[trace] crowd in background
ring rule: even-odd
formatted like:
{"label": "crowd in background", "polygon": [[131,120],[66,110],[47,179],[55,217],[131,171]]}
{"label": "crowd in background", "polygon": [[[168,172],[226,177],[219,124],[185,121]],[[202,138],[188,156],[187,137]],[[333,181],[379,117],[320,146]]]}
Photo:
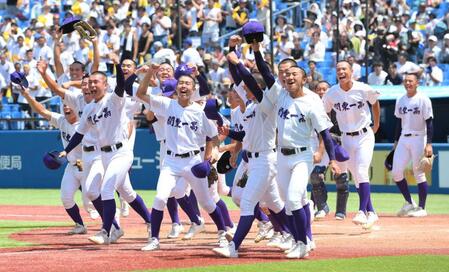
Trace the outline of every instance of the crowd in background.
{"label": "crowd in background", "polygon": [[[26,74],[33,96],[40,101],[47,101],[52,94],[36,70],[36,60],[43,59],[49,62],[51,71],[56,80],[55,51],[66,72],[74,61],[80,62],[88,72],[93,59],[92,42],[80,38],[77,32],[63,35],[60,43],[55,43],[55,39],[59,39],[58,29],[66,17],[76,16],[89,23],[98,33],[100,60],[99,70],[111,74],[115,73],[109,57],[111,53],[134,60],[140,65],[149,62],[160,62],[168,60],[174,66],[183,63],[193,62],[207,75],[212,93],[223,101],[223,107],[226,107],[226,95],[232,84],[228,71],[226,58],[228,34],[239,29],[250,19],[256,19],[264,24],[266,31],[263,51],[266,62],[275,64],[283,58],[292,57],[307,69],[309,88],[322,79],[336,84],[335,60],[346,59],[353,65],[354,79],[367,81],[370,85],[401,85],[404,72],[417,72],[421,77],[422,85],[429,86],[449,85],[449,0],[386,0],[370,1],[368,17],[365,13],[365,4],[363,0],[319,1],[305,1],[299,6],[274,17],[273,29],[270,31],[270,0],[186,0],[182,1],[166,0],[50,0],[46,1],[24,0],[0,0],[0,83],[3,119],[13,114],[3,114],[6,109],[16,109],[6,105],[19,105],[20,117],[32,115],[17,87],[10,83],[9,73],[20,70]],[[297,1],[272,0],[274,13],[293,5],[298,5]],[[241,50],[246,67],[254,66],[254,58],[248,46],[243,46]],[[273,30],[274,52],[270,52],[270,36]],[[57,108],[58,104],[51,101],[46,104]],[[364,73],[367,65],[370,73]],[[338,4],[340,14],[336,14]],[[0,126],[3,130],[9,126]]]}

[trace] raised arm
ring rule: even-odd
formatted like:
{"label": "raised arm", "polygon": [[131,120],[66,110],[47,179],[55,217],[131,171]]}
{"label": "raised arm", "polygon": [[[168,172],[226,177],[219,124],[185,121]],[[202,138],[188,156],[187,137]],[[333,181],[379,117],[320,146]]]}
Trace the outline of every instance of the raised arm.
{"label": "raised arm", "polygon": [[238,71],[242,78],[245,84],[251,92],[256,98],[259,103],[262,102],[263,97],[263,93],[253,76],[252,76],[250,71],[249,71],[244,67],[242,63],[238,62],[237,67]]}
{"label": "raised arm", "polygon": [[148,87],[153,77],[153,70],[157,70],[159,67],[158,65],[152,64],[152,69],[151,69],[147,72],[142,80],[139,85],[136,95],[138,98],[147,103],[150,104],[150,97],[147,93]]}
{"label": "raised arm", "polygon": [[55,68],[56,78],[59,78],[63,73],[64,75],[64,68],[60,59],[61,52],[60,45],[60,40],[62,36],[62,32],[58,29],[56,31],[54,43],[54,60]]}
{"label": "raised arm", "polygon": [[377,133],[378,130],[380,125],[380,105],[379,101],[377,101],[372,105],[373,119],[374,124],[373,127],[373,132],[376,133]]}
{"label": "raised arm", "polygon": [[257,67],[263,78],[269,90],[272,87],[275,82],[275,79],[263,57],[259,49],[260,45],[259,43],[255,42],[254,42],[251,46],[253,50]]}
{"label": "raised arm", "polygon": [[44,118],[50,121],[51,117],[51,112],[48,110],[41,104],[34,99],[30,94],[28,89],[26,88],[25,88],[21,90],[21,92],[22,96],[26,99],[28,103],[33,110],[35,112],[36,112]]}
{"label": "raised arm", "polygon": [[99,67],[100,59],[100,55],[99,46],[98,37],[96,37],[91,40],[93,47],[93,62],[91,68],[91,73],[97,71],[98,71]]}
{"label": "raised arm", "polygon": [[210,94],[210,90],[207,83],[207,80],[203,73],[199,72],[196,78],[197,78],[199,85],[199,92],[200,96],[204,96]]}
{"label": "raised arm", "polygon": [[37,62],[37,69],[40,74],[42,78],[50,89],[53,92],[57,95],[64,99],[65,93],[68,90],[58,85],[55,80],[51,78],[47,72],[48,63],[43,60],[41,60]]}

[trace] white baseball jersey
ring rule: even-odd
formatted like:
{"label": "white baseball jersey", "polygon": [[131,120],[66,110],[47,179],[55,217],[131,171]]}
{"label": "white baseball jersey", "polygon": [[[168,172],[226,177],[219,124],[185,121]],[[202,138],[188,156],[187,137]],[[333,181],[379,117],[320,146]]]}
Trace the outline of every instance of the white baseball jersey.
{"label": "white baseball jersey", "polygon": [[237,107],[231,110],[231,124],[230,128],[233,130],[238,132],[243,131],[243,122],[244,124],[243,118],[244,114],[240,109],[240,107]]}
{"label": "white baseball jersey", "polygon": [[243,86],[245,85],[243,81],[242,80],[240,84],[236,86],[237,85],[234,85],[234,89],[246,105],[248,102],[248,98],[246,96],[246,92]]}
{"label": "white baseball jersey", "polygon": [[104,97],[100,101],[96,102],[94,101],[90,103],[84,108],[80,123],[77,129],[78,133],[85,134],[90,130],[94,130],[98,136],[97,141],[100,147],[112,145],[121,142],[126,143],[128,139],[128,126],[129,120],[124,109],[126,102],[126,98],[120,97],[114,93],[106,93]]}
{"label": "white baseball jersey", "polygon": [[315,131],[320,132],[333,126],[325,111],[322,103],[317,95],[308,89],[304,89],[304,96],[293,99],[287,91],[282,91],[279,96],[277,107],[278,115],[277,119],[278,125],[278,145],[281,147],[287,147],[291,148],[304,147],[311,148],[311,140]]}
{"label": "white baseball jersey", "polygon": [[[74,135],[79,124],[78,122],[71,124],[68,122],[64,115],[58,113],[52,112],[51,115],[50,124],[55,127],[59,129],[61,132],[61,138],[64,149],[67,146],[70,141],[72,136]],[[67,160],[71,163],[75,163],[77,159],[81,159],[82,153],[81,146],[79,145],[71,152],[67,155]]]}
{"label": "white baseball jersey", "polygon": [[[84,109],[87,104],[82,93],[78,91],[74,91],[76,92],[65,92],[64,96],[63,103],[69,107],[74,111],[78,113],[79,118],[81,118]],[[87,146],[91,146],[96,145],[98,137],[96,131],[92,130],[91,130],[85,134],[82,141],[83,145]]]}
{"label": "white baseball jersey", "polygon": [[425,120],[433,117],[433,113],[431,101],[426,95],[418,91],[413,97],[408,97],[406,94],[396,100],[395,111],[395,116],[401,119],[402,129],[402,134],[416,134],[425,135],[426,131],[426,124]]}
{"label": "white baseball jersey", "polygon": [[243,140],[243,149],[244,149],[250,152],[260,152],[269,150],[275,148],[276,124],[276,116],[272,109],[266,108],[261,104],[251,103],[246,107],[246,111],[243,115],[243,127],[245,132],[245,136]]}
{"label": "white baseball jersey", "polygon": [[158,116],[163,116],[167,120],[164,125],[167,149],[176,154],[181,154],[200,149],[203,144],[206,137],[214,137],[218,135],[217,128],[209,122],[201,106],[195,103],[192,103],[188,106],[184,108],[175,100],[161,96],[150,95],[150,106],[152,111]]}
{"label": "white baseball jersey", "polygon": [[348,92],[341,89],[339,84],[332,86],[326,93],[323,98],[323,101],[326,112],[330,112],[333,108],[336,112],[336,116],[339,127],[342,132],[354,132],[362,130],[362,129],[370,126],[371,122],[371,115],[368,103],[373,104],[376,102],[380,93],[368,85],[357,81],[353,81],[353,86]]}

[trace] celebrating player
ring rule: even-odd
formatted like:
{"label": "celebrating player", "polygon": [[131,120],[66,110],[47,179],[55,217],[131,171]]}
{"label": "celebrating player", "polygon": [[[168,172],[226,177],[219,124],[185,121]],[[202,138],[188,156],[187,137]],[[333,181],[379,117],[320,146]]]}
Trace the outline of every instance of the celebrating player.
{"label": "celebrating player", "polygon": [[[406,202],[397,214],[399,216],[403,216],[422,217],[428,215],[425,209],[428,187],[426,179],[425,172],[419,167],[420,161],[423,156],[432,157],[433,153],[432,145],[433,127],[433,114],[431,102],[427,95],[418,91],[419,79],[416,74],[406,74],[404,78],[404,86],[406,90],[406,94],[396,100],[395,113],[397,120],[394,148],[393,166],[392,171],[393,179],[396,183]],[[413,171],[418,188],[419,202],[417,207],[411,196],[408,188],[407,181],[404,176],[404,171],[410,160],[412,161]]]}

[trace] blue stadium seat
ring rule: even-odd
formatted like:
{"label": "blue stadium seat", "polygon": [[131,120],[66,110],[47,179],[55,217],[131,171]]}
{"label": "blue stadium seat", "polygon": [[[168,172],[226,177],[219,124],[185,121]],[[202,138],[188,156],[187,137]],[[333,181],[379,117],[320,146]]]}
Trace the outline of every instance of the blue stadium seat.
{"label": "blue stadium seat", "polygon": [[[0,121],[0,129],[3,130],[8,130],[9,128],[9,122],[5,121]],[[11,112],[7,111],[9,112],[4,111],[2,112],[0,112],[0,118],[10,119],[11,117]]]}

